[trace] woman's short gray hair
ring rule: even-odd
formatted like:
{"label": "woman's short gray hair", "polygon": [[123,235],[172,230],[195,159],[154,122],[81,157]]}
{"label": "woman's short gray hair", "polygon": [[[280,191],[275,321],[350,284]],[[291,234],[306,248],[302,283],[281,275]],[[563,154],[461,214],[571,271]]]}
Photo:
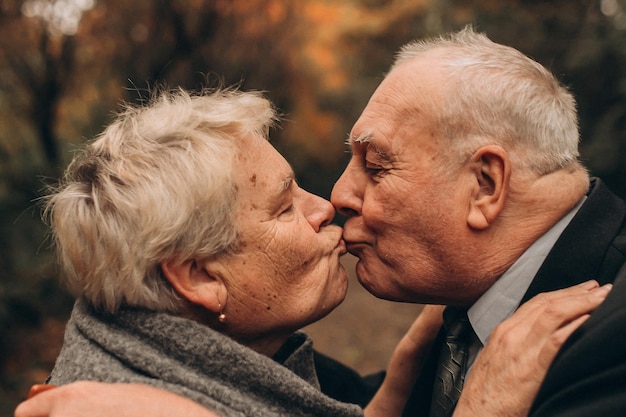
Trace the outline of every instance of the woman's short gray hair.
{"label": "woman's short gray hair", "polygon": [[438,110],[439,127],[448,150],[456,150],[460,159],[464,160],[479,147],[488,144],[500,144],[514,151],[517,162],[540,175],[555,171],[578,161],[579,154],[578,149],[579,136],[576,103],[571,93],[543,66],[513,48],[492,42],[486,35],[475,32],[470,25],[461,31],[442,37],[410,43],[404,46],[398,54],[392,68],[432,50],[437,56],[441,71],[448,75],[449,83],[443,86],[445,104]]}
{"label": "woman's short gray hair", "polygon": [[182,90],[156,93],[146,106],[129,106],[94,140],[86,145],[69,165],[60,183],[46,199],[44,217],[50,224],[58,255],[68,287],[77,296],[84,297],[97,308],[114,313],[121,305],[138,306],[156,310],[178,311],[182,302],[161,274],[160,262],[170,259],[186,260],[207,258],[231,250],[236,243],[237,233],[233,218],[237,187],[234,181],[234,157],[240,146],[240,140],[249,135],[265,138],[276,117],[271,104],[258,93],[238,91],[234,89],[219,89],[192,95]]}

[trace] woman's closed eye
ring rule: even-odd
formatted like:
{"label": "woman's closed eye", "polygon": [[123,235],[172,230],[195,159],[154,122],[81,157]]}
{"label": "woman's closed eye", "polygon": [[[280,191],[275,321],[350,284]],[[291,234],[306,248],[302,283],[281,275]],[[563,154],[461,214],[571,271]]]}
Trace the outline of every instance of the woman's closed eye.
{"label": "woman's closed eye", "polygon": [[293,216],[294,210],[294,206],[295,205],[291,204],[282,209],[278,216],[279,221],[280,220],[288,220]]}

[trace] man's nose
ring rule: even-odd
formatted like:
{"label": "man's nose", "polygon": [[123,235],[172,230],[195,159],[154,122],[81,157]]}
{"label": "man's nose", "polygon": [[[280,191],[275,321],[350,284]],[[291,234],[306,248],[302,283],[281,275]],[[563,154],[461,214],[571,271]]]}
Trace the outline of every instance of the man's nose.
{"label": "man's nose", "polygon": [[334,185],[331,195],[331,201],[337,211],[343,215],[350,217],[356,216],[361,214],[362,201],[360,189],[360,182],[358,176],[354,176],[354,170],[350,164],[343,173]]}

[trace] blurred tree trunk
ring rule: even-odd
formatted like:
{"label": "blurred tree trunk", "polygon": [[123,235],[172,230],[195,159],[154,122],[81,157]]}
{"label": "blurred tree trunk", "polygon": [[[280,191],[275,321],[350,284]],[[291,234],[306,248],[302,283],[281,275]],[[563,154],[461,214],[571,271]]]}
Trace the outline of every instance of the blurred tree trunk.
{"label": "blurred tree trunk", "polygon": [[9,72],[9,78],[18,82],[20,86],[2,86],[7,89],[15,91],[19,88],[21,97],[26,97],[28,109],[26,113],[29,117],[47,164],[51,167],[55,167],[59,163],[58,140],[55,131],[58,103],[63,94],[69,74],[73,72],[75,45],[73,37],[64,35],[52,36],[43,22],[23,22],[26,18],[17,15],[20,11],[14,11],[11,15],[4,10],[1,23],[13,26],[27,23],[31,30],[29,34],[37,40],[27,45],[20,37],[25,35],[25,31],[16,31],[9,37],[10,31],[4,31],[5,35],[0,42],[0,53],[5,59],[6,63],[3,70]]}

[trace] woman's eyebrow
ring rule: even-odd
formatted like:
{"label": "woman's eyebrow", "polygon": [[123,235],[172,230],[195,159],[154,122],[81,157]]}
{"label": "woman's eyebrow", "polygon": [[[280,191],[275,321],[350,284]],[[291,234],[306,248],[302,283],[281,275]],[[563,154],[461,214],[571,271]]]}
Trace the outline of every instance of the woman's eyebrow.
{"label": "woman's eyebrow", "polygon": [[276,187],[276,192],[274,196],[272,196],[276,199],[279,199],[282,195],[288,191],[295,179],[295,173],[291,172],[285,176],[280,182],[277,188]]}

